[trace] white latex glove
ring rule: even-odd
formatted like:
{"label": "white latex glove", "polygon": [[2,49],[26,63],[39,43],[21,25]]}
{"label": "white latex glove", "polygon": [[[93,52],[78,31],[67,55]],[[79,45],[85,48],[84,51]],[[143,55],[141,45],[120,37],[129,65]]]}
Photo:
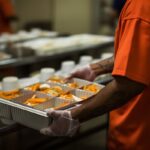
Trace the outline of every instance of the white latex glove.
{"label": "white latex glove", "polygon": [[71,112],[66,110],[65,111],[61,110],[51,110],[47,113],[48,115],[48,116],[52,118],[52,123],[49,127],[41,129],[40,132],[45,135],[54,136],[67,136],[71,137],[71,136],[75,135],[78,130],[80,126],[80,124],[78,120],[76,120],[72,119]]}
{"label": "white latex glove", "polygon": [[96,78],[96,74],[95,73],[90,66],[91,65],[87,65],[85,66],[74,70],[68,78],[69,79],[75,77],[83,79],[90,81],[92,81]]}

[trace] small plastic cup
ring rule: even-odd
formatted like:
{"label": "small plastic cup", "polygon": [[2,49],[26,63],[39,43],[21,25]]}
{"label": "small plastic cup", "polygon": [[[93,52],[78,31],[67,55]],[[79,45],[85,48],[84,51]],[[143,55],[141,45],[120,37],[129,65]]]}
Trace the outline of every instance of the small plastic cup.
{"label": "small plastic cup", "polygon": [[113,55],[113,53],[109,52],[105,53],[102,53],[100,58],[102,59],[106,59],[112,57]]}
{"label": "small plastic cup", "polygon": [[19,79],[18,78],[14,76],[9,76],[11,77],[7,77],[3,78],[2,83],[2,90],[4,91],[8,91],[15,90],[19,89]]}
{"label": "small plastic cup", "polygon": [[64,74],[69,74],[75,67],[75,62],[73,61],[64,61],[63,63],[62,61],[61,68],[61,72]]}
{"label": "small plastic cup", "polygon": [[40,82],[44,82],[50,78],[50,77],[54,76],[55,72],[55,69],[53,68],[42,68],[40,72]]}
{"label": "small plastic cup", "polygon": [[82,56],[81,56],[79,61],[79,65],[86,65],[91,63],[93,59],[92,56],[86,55]]}

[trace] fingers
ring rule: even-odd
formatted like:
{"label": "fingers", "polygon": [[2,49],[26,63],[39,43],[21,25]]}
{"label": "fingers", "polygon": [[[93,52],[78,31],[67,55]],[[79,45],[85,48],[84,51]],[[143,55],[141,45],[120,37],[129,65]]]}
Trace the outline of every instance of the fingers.
{"label": "fingers", "polygon": [[58,119],[61,115],[60,111],[59,111],[52,110],[47,113],[48,116],[53,118],[54,119]]}
{"label": "fingers", "polygon": [[64,79],[65,84],[66,83],[74,77],[71,75],[70,75]]}

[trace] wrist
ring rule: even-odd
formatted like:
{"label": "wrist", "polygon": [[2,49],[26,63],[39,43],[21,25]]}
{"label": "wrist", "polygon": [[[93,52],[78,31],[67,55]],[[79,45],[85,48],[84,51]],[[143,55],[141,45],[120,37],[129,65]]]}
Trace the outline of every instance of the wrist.
{"label": "wrist", "polygon": [[93,72],[95,75],[96,76],[97,76],[103,73],[102,70],[103,70],[101,66],[99,64],[95,63],[96,64],[90,64],[90,67]]}

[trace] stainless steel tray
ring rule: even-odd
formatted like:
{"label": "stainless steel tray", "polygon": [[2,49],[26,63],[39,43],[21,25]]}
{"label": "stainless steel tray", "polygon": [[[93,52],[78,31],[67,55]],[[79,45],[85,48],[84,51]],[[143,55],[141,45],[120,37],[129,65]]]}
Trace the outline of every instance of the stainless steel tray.
{"label": "stainless steel tray", "polygon": [[[82,90],[80,89],[74,89],[70,88],[63,84],[58,84],[67,92],[69,92],[75,96],[75,98],[68,100],[57,97],[53,97],[47,94],[44,94],[42,93],[23,90],[23,95],[12,100],[11,101],[0,98],[0,117],[3,118],[9,119],[26,126],[34,129],[39,130],[42,128],[47,127],[51,122],[51,118],[48,117],[46,111],[52,108],[61,109],[68,109],[76,105],[77,104],[84,103],[85,101],[90,99],[90,98],[96,94],[91,92]],[[49,100],[43,103],[37,105],[33,107],[28,106],[24,104],[25,100],[31,97],[35,94],[38,95],[40,97],[45,97],[49,98]],[[97,87],[98,85],[98,88],[103,88],[103,86],[98,84],[86,81],[79,79],[78,81],[80,85],[96,84]],[[59,85],[56,83],[47,83],[50,84],[52,86]],[[84,96],[86,96],[86,98],[85,100],[79,99]],[[74,81],[77,81],[75,78]]]}

